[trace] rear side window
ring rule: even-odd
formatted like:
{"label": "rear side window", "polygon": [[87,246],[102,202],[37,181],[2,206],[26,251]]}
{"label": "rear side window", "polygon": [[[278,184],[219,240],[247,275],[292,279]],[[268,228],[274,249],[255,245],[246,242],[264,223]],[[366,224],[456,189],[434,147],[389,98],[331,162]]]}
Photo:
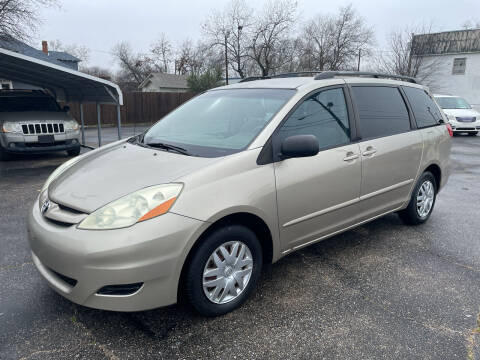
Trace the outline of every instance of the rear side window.
{"label": "rear side window", "polygon": [[329,148],[349,143],[350,139],[350,131],[347,107],[345,100],[343,89],[337,88],[322,91],[314,94],[302,102],[281,127],[278,134],[281,139],[295,135],[315,135],[318,139],[320,148]]}
{"label": "rear side window", "polygon": [[428,94],[422,89],[404,86],[403,88],[405,92],[414,114],[418,128],[422,128],[431,126],[439,124],[441,120],[443,120],[441,113],[437,106]]}
{"label": "rear side window", "polygon": [[360,133],[363,139],[387,136],[408,131],[411,129],[408,111],[405,103],[398,88],[381,86],[353,86],[353,92],[358,112]]}

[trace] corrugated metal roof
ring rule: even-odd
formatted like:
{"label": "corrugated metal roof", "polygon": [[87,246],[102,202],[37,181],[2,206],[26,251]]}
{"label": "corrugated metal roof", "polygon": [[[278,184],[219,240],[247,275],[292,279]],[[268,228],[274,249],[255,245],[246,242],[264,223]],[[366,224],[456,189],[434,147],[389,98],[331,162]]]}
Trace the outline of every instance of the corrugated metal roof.
{"label": "corrugated metal roof", "polygon": [[96,102],[110,104],[123,104],[123,95],[118,85],[106,80],[102,79],[71,69],[60,62],[54,62],[37,58],[1,48],[0,49],[0,78],[26,83],[51,90],[56,96],[58,100],[63,101]]}
{"label": "corrugated metal roof", "polygon": [[413,39],[412,50],[415,55],[436,55],[454,53],[463,53],[480,52],[480,29],[472,29],[468,30],[463,30],[426,34],[414,35]]}

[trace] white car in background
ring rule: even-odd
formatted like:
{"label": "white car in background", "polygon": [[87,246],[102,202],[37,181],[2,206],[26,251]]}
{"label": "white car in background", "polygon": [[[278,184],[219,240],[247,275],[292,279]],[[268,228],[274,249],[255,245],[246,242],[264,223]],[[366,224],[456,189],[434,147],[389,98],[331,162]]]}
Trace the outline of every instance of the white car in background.
{"label": "white car in background", "polygon": [[434,95],[435,99],[446,115],[454,133],[468,133],[468,135],[475,136],[480,130],[480,112],[474,110],[466,100],[458,96],[444,95]]}

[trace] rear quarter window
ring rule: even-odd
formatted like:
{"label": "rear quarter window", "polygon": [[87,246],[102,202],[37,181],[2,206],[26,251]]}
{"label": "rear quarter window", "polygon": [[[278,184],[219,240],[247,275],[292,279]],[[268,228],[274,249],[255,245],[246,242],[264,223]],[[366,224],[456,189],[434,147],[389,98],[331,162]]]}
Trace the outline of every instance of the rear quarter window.
{"label": "rear quarter window", "polygon": [[423,128],[436,125],[440,123],[443,118],[439,108],[438,107],[431,97],[425,90],[406,86],[404,86],[403,89],[406,95],[412,109],[418,128]]}
{"label": "rear quarter window", "polygon": [[373,138],[391,135],[409,131],[411,128],[409,116],[407,108],[399,89],[395,87],[381,86],[353,86],[352,88],[355,102],[359,117],[359,126],[360,134],[363,139]]}

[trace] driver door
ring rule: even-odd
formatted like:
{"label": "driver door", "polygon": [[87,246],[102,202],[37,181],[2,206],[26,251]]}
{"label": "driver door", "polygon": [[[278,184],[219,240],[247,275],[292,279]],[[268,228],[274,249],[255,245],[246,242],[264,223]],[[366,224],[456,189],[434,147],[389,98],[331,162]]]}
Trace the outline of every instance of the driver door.
{"label": "driver door", "polygon": [[301,102],[290,116],[280,127],[275,135],[274,142],[277,154],[279,150],[278,145],[287,137],[295,135],[316,135],[321,149],[317,155],[309,157],[285,159],[274,163],[277,192],[277,200],[280,235],[284,253],[321,239],[356,222],[360,213],[359,201],[361,181],[361,161],[359,145],[350,143],[351,128],[349,119],[352,115],[347,104],[343,87],[333,87],[313,93]]}

